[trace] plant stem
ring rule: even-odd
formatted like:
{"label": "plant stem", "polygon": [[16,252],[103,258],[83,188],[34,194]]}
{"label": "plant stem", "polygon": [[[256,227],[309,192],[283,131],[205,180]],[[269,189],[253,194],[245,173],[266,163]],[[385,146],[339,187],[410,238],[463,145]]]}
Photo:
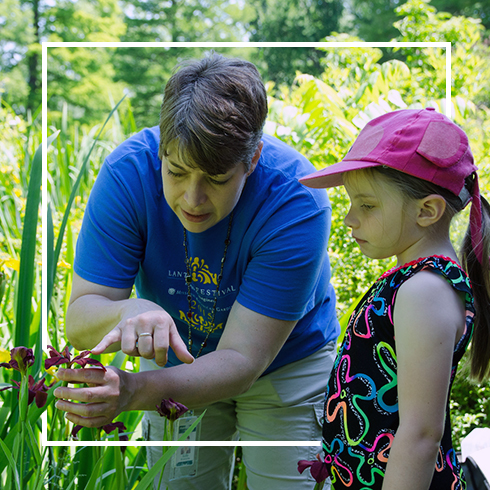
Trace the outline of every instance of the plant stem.
{"label": "plant stem", "polygon": [[28,403],[28,377],[25,371],[23,372],[19,391],[19,417],[20,429],[19,433],[20,439],[20,448],[18,457],[19,467],[19,489],[24,490],[24,472],[25,442],[27,435],[26,430]]}

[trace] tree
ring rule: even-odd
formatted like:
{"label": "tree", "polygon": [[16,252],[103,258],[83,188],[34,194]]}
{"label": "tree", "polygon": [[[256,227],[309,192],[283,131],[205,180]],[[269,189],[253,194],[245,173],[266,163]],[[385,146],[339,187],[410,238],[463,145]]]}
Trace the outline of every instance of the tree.
{"label": "tree", "polygon": [[[64,102],[75,108],[72,114],[83,122],[95,119],[101,120],[111,109],[112,100],[121,98],[124,86],[113,81],[114,71],[111,62],[111,48],[72,48],[60,47],[48,49],[48,106],[52,115],[61,110]],[[80,0],[76,2],[69,0],[58,0],[57,4],[44,11],[46,22],[45,31],[50,42],[77,42],[81,41],[96,42],[117,42],[126,31],[121,8],[116,0]]]}
{"label": "tree", "polygon": [[455,16],[462,16],[480,19],[487,30],[490,29],[490,0],[482,0],[478,1],[470,0],[432,0],[432,5],[439,11],[447,12]]}
{"label": "tree", "polygon": [[[490,101],[490,87],[488,83],[490,76],[490,50],[482,41],[483,27],[479,20],[458,16],[453,16],[444,12],[439,12],[426,0],[410,0],[396,9],[396,13],[403,18],[394,25],[400,32],[397,41],[420,41],[425,42],[442,41],[451,42],[452,48],[452,88],[453,96],[460,97],[477,104],[481,102],[488,105]],[[445,77],[432,77],[427,69],[438,65],[442,68],[444,64],[443,58],[430,51],[418,50],[402,50],[405,54],[409,66],[418,67],[419,75],[427,87],[434,87],[438,84],[441,89],[445,82]]]}
{"label": "tree", "polygon": [[[245,33],[245,24],[252,11],[247,4],[240,5],[231,1],[211,0],[204,2],[197,0],[172,0],[166,3],[156,0],[124,2],[123,7],[127,32],[121,37],[121,41],[146,42],[241,41]],[[183,48],[175,47],[170,49],[143,47],[119,47],[114,53],[111,60],[114,67],[115,81],[122,82],[129,88],[133,98],[138,102],[133,105],[133,112],[137,125],[141,127],[156,124],[158,120],[164,85],[176,63],[185,59],[202,56],[206,50],[202,48]],[[229,49],[224,51],[230,54],[234,51]]]}
{"label": "tree", "polygon": [[[403,7],[407,0],[348,0],[346,5],[348,20],[354,34],[366,41],[389,41],[399,35],[393,25],[398,20],[398,16],[395,10]],[[461,16],[470,17],[481,20],[483,25],[490,30],[490,0],[482,0],[478,1],[470,0],[431,0],[431,6],[441,13],[446,11],[453,16]]]}
{"label": "tree", "polygon": [[[122,12],[116,0],[58,0],[54,4],[45,0],[3,0],[0,4],[0,26],[2,30],[2,40],[0,44],[0,90],[3,100],[20,113],[37,110],[41,102],[41,69],[40,65],[41,41],[67,42],[90,41],[119,41],[120,37],[125,31]],[[56,52],[51,51],[52,55],[48,60],[49,73],[53,76],[48,77],[51,98],[49,102],[51,108],[57,107],[59,99],[56,94],[60,85],[66,85],[67,90],[73,88],[73,81],[85,87],[78,90],[85,95],[89,95],[87,101],[92,100],[94,105],[101,103],[100,93],[106,93],[105,87],[110,81],[111,69],[106,70],[109,77],[104,77],[103,65],[108,61],[93,52],[91,62],[86,58],[82,64],[87,69],[77,72],[77,64],[67,51],[61,50]],[[67,99],[71,103],[80,104],[81,98],[74,90]],[[99,109],[106,114],[109,105],[107,101]],[[97,71],[99,76],[87,76]]]}
{"label": "tree", "polygon": [[[256,12],[255,19],[250,22],[250,41],[255,42],[319,42],[334,31],[338,30],[340,20],[343,10],[343,3],[338,0],[253,0],[252,4]],[[320,55],[317,50],[308,48],[274,48],[263,48],[260,53],[260,58],[254,62],[261,64],[266,78],[278,84],[290,85],[293,81],[297,71],[317,75],[321,74]]]}
{"label": "tree", "polygon": [[0,27],[2,35],[0,42],[0,97],[17,112],[26,112],[30,89],[28,83],[28,68],[25,61],[32,51],[32,47],[36,37],[33,22],[33,14],[28,5],[23,3],[19,0],[3,0],[0,4]]}
{"label": "tree", "polygon": [[404,1],[397,0],[370,0],[366,1],[360,0],[349,0],[346,7],[350,17],[350,22],[354,33],[362,39],[369,42],[378,41],[389,41],[397,36],[398,32],[392,25],[398,19],[394,11]]}
{"label": "tree", "polygon": [[209,0],[205,2],[198,0],[172,0],[165,2],[158,0],[135,0],[131,1],[123,0],[123,7],[127,29],[126,35],[121,40],[126,41],[136,42],[145,41],[169,42],[212,41],[241,41],[245,35],[245,23],[251,14],[251,8],[244,4],[240,6],[238,3],[227,0]]}

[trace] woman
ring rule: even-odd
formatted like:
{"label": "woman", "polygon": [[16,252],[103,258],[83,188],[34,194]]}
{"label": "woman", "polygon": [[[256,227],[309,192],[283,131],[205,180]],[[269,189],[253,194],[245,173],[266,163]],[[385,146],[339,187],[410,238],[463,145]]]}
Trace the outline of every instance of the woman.
{"label": "woman", "polygon": [[[120,349],[128,355],[140,356],[144,371],[135,374],[117,370],[67,370],[61,373],[62,380],[95,384],[87,388],[58,388],[59,406],[75,424],[100,427],[125,410],[145,410],[145,432],[150,440],[162,440],[162,425],[154,406],[170,397],[199,413],[207,409],[201,425],[201,440],[271,441],[276,440],[306,441],[319,439],[323,395],[326,385],[325,370],[331,370],[339,330],[327,251],[331,209],[325,191],[307,189],[297,181],[314,169],[304,157],[277,139],[262,134],[268,108],[265,88],[253,63],[213,55],[180,67],[166,84],[159,127],[144,130],[124,142],[107,158],[91,193],[77,245],[74,282],[66,323],[67,338],[77,349],[91,349],[96,354]],[[296,461],[312,457],[317,448],[274,447],[277,457],[270,458],[270,447],[243,448],[249,489],[312,489],[312,482],[296,474]],[[172,489],[228,488],[233,448],[200,447],[197,474],[162,483]],[[158,447],[149,448],[150,463],[157,457]],[[138,298],[129,298],[134,284]]]}

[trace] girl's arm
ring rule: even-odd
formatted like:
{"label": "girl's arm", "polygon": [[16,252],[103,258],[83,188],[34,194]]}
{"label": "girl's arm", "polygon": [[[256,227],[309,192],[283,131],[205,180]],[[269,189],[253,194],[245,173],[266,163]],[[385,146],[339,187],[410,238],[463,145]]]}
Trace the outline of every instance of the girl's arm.
{"label": "girl's arm", "polygon": [[445,413],[452,366],[452,358],[455,345],[463,333],[465,322],[465,311],[463,302],[456,292],[446,280],[434,273],[425,271],[417,274],[400,287],[396,300],[394,318],[398,371],[398,395],[400,422],[390,452],[382,490],[428,490],[433,477],[440,444],[444,431]]}

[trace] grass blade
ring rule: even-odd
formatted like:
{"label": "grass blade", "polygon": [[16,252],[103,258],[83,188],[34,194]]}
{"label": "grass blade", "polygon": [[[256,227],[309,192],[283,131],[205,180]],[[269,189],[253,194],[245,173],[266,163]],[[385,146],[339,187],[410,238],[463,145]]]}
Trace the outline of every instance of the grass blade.
{"label": "grass blade", "polygon": [[[85,170],[91,154],[96,144],[106,125],[126,96],[125,95],[111,111],[95,139],[81,167],[80,168],[78,176],[72,189],[66,207],[63,217],[53,256],[50,253],[51,261],[47,263],[48,283],[52,286],[47,290],[48,301],[52,296],[52,290],[56,274],[57,264],[61,250],[65,229],[66,228],[70,212],[72,206]],[[47,304],[50,305],[50,300]],[[48,311],[48,317],[49,315],[49,309]]]}
{"label": "grass blade", "polygon": [[31,318],[31,303],[34,281],[34,271],[35,267],[34,263],[37,241],[36,232],[37,234],[38,216],[41,193],[42,167],[42,148],[40,145],[35,153],[31,167],[31,172],[28,189],[20,256],[20,264],[18,284],[18,293],[16,313],[16,324],[14,345],[19,346],[28,346]]}
{"label": "grass blade", "polygon": [[2,449],[8,461],[10,467],[12,471],[12,475],[16,490],[20,490],[20,486],[19,477],[16,465],[14,460],[12,456],[12,454],[4,442],[0,439],[0,446]]}

